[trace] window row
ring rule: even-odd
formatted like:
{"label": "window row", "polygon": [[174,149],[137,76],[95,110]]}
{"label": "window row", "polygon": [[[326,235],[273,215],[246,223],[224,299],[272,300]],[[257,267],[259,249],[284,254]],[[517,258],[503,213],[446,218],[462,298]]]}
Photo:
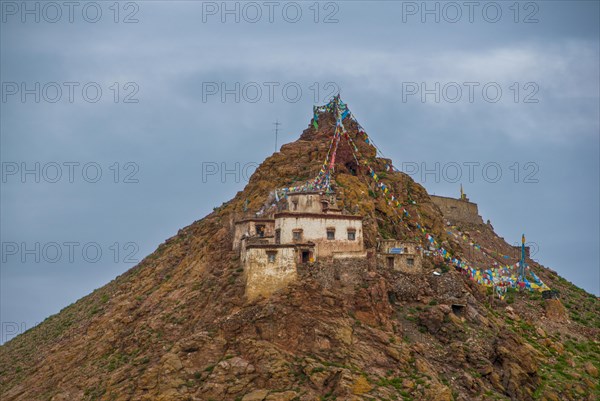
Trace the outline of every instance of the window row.
{"label": "window row", "polygon": [[[295,242],[301,242],[303,239],[303,229],[293,229],[292,232],[292,240]],[[326,228],[326,236],[327,240],[336,240],[336,232],[335,228]],[[347,239],[352,241],[356,240],[356,230],[350,227],[347,231]],[[276,243],[279,243],[280,239],[280,231],[281,230],[277,229],[275,235]]]}
{"label": "window row", "polygon": [[[300,263],[308,263],[312,261],[313,261],[313,251],[304,249],[300,251],[299,257]],[[267,259],[268,263],[275,263],[277,259],[277,251],[275,250],[268,250],[267,252],[266,250]]]}

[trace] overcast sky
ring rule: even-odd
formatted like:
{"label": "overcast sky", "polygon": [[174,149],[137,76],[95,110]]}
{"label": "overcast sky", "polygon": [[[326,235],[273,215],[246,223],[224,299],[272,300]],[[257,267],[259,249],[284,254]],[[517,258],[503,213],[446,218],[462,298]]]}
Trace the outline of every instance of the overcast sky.
{"label": "overcast sky", "polygon": [[275,150],[274,121],[281,122],[278,145],[296,140],[309,123],[313,104],[323,104],[337,90],[383,152],[431,193],[456,197],[461,183],[485,220],[490,219],[498,234],[515,244],[525,232],[535,259],[591,293],[600,294],[599,225],[599,109],[599,3],[595,1],[461,2],[342,1],[338,2],[251,2],[149,1],[121,2],[117,9],[112,1],[57,3],[2,1],[1,42],[1,149],[2,171],[1,214],[1,302],[2,342],[37,323],[129,269],[179,229],[202,217],[243,188],[250,172]]}

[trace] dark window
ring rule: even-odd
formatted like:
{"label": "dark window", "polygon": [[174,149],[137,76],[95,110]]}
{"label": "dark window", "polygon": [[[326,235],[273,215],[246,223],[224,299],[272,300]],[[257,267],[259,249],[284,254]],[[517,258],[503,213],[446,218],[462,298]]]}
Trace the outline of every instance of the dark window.
{"label": "dark window", "polygon": [[354,231],[349,230],[348,233],[348,240],[354,241],[356,238],[356,232]]}
{"label": "dark window", "polygon": [[296,241],[301,241],[302,239],[302,235],[303,231],[301,230],[293,230],[293,240]]}
{"label": "dark window", "polygon": [[387,257],[387,264],[388,268],[393,268],[394,266],[394,257]]}
{"label": "dark window", "polygon": [[328,229],[327,232],[327,239],[330,240],[334,240],[335,238],[335,230],[331,229]]}
{"label": "dark window", "polygon": [[262,237],[266,236],[265,235],[265,226],[263,225],[258,225],[257,223],[256,228],[256,232],[257,236]]}
{"label": "dark window", "polygon": [[281,231],[280,229],[276,229],[275,232],[275,242],[276,244],[280,244]]}
{"label": "dark window", "polygon": [[267,256],[269,264],[270,263],[274,263],[276,260],[277,251],[267,251]]}
{"label": "dark window", "polygon": [[310,260],[310,251],[306,250],[303,250],[301,253],[301,263],[308,263]]}
{"label": "dark window", "polygon": [[410,266],[414,266],[414,259],[412,258],[407,258],[407,265]]}

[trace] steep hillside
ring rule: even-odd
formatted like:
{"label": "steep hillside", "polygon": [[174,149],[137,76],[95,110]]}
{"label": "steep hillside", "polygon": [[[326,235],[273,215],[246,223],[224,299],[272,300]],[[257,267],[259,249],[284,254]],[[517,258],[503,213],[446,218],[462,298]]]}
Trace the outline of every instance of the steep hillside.
{"label": "steep hillside", "polygon": [[[249,302],[244,295],[245,275],[237,253],[232,250],[232,224],[237,217],[262,209],[274,189],[301,183],[316,176],[325,157],[335,123],[333,115],[324,112],[319,118],[319,128],[308,127],[297,142],[286,145],[262,163],[243,190],[204,218],[179,231],[133,269],[1,347],[0,386],[1,400],[241,400],[245,401],[326,400],[598,400],[600,393],[597,383],[600,354],[600,304],[596,298],[575,287],[550,270],[530,261],[535,272],[552,288],[560,291],[561,299],[544,300],[539,293],[509,291],[505,300],[496,299],[487,288],[476,284],[460,272],[435,259],[428,260],[422,273],[409,276],[377,266],[373,259],[322,263],[300,271],[300,280],[270,297]],[[373,249],[378,238],[407,238],[425,242],[414,221],[399,221],[398,212],[383,199],[363,166],[356,166],[349,143],[341,142],[337,157],[336,186],[340,208],[364,215],[365,247]],[[453,253],[477,264],[469,245],[451,235],[443,215],[431,201],[425,189],[403,173],[388,171],[379,178],[399,196],[412,216],[420,216],[421,224]],[[466,225],[456,228],[476,242],[499,253],[509,253],[512,248],[487,225]],[[359,150],[377,171],[386,171],[387,160],[377,158],[374,147],[358,139],[358,126],[350,121],[349,132]]]}

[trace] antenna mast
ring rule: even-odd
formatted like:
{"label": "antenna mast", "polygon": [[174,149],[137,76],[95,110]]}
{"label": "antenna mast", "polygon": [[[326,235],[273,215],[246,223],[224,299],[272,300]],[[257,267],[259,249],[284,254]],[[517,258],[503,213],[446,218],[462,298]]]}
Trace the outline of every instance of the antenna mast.
{"label": "antenna mast", "polygon": [[278,118],[275,123],[272,124],[275,125],[275,152],[277,152],[277,146],[278,136],[279,126],[282,125],[282,124],[278,122]]}

